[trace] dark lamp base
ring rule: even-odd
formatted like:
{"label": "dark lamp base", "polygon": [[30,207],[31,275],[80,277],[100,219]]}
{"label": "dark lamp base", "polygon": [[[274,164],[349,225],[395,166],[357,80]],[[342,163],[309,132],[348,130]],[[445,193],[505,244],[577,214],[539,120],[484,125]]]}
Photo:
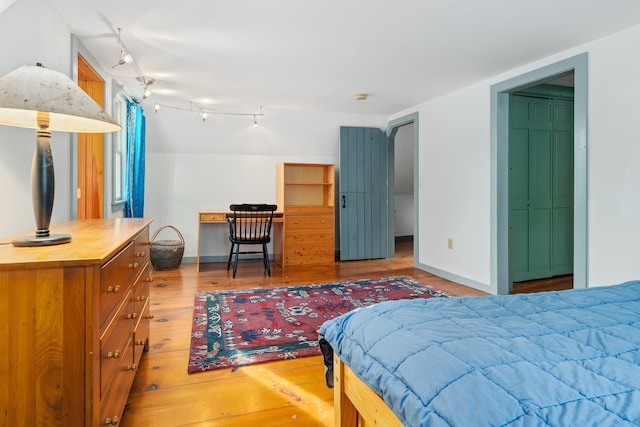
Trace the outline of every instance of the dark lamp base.
{"label": "dark lamp base", "polygon": [[67,243],[71,242],[71,235],[65,234],[51,234],[51,235],[44,237],[27,236],[18,238],[12,241],[13,246],[22,247],[47,246]]}

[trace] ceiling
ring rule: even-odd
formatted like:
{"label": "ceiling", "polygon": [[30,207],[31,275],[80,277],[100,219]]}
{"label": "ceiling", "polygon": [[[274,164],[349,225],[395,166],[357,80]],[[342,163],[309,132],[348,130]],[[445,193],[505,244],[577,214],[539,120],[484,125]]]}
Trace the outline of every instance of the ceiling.
{"label": "ceiling", "polygon": [[[640,2],[636,0],[456,0],[240,0],[108,0],[49,0],[102,68],[116,79],[125,83],[132,96],[141,97],[141,85],[135,80],[138,75],[155,79],[149,101],[182,106],[186,104],[208,108],[256,110],[263,105],[266,113],[271,108],[389,115],[495,75],[640,23]],[[134,63],[115,66],[121,58],[118,42],[118,28],[122,28],[121,43],[134,59]],[[355,100],[356,93],[368,93],[368,100]]]}

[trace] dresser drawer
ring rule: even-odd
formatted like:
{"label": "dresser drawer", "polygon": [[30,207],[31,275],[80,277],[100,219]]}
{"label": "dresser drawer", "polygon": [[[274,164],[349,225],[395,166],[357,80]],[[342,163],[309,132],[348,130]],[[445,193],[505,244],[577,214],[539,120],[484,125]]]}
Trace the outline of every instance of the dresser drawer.
{"label": "dresser drawer", "polygon": [[335,250],[333,240],[332,238],[330,241],[302,243],[293,243],[286,246],[284,253],[284,261],[285,265],[315,264],[330,263],[335,261]]}
{"label": "dresser drawer", "polygon": [[130,244],[104,265],[101,269],[100,294],[100,325],[102,326],[116,307],[122,300],[123,296],[129,291],[132,281],[132,272],[133,244]]}
{"label": "dresser drawer", "polygon": [[145,305],[149,295],[150,273],[150,265],[146,264],[140,276],[136,282],[133,288],[133,299],[134,305],[133,312],[139,315],[142,311],[143,306]]}
{"label": "dresser drawer", "polygon": [[290,256],[285,256],[284,261],[284,265],[290,266],[295,265],[305,265],[324,264],[335,263],[335,255],[326,253],[322,254],[312,255],[304,255],[301,253],[297,253]]}
{"label": "dresser drawer", "polygon": [[127,346],[131,346],[132,333],[134,322],[132,314],[133,310],[132,292],[130,291],[124,296],[126,298],[118,309],[113,319],[102,334],[100,342],[101,355],[100,368],[100,384],[101,394],[105,393],[111,383],[119,365],[124,359],[127,353],[130,360],[124,362],[129,364],[133,363],[133,356],[132,352],[127,352]]}
{"label": "dresser drawer", "polygon": [[132,382],[136,372],[136,368],[133,361],[133,355],[132,346],[129,345],[125,348],[119,364],[115,365],[113,371],[114,377],[107,394],[101,399],[100,410],[100,426],[111,425],[120,425],[120,423],[126,402],[126,396],[128,396]]}
{"label": "dresser drawer", "polygon": [[150,257],[149,256],[149,252],[150,248],[148,244],[148,228],[146,231],[137,236],[133,243],[133,248],[132,257],[129,266],[131,270],[132,277],[132,281],[138,278],[144,270],[149,264]]}
{"label": "dresser drawer", "polygon": [[290,232],[285,235],[284,241],[286,247],[292,247],[298,245],[324,245],[332,247],[334,246],[334,230],[327,230],[325,231],[318,231]]}
{"label": "dresser drawer", "polygon": [[134,261],[141,265],[144,265],[149,262],[150,241],[149,240],[149,229],[145,228],[133,241],[134,250],[133,257]]}
{"label": "dresser drawer", "polygon": [[284,209],[285,217],[289,216],[302,215],[327,215],[333,217],[335,212],[334,206],[303,206],[305,205],[289,206],[285,205]]}
{"label": "dresser drawer", "polygon": [[285,233],[287,233],[298,230],[333,230],[334,226],[334,221],[333,216],[327,215],[294,215],[285,217]]}
{"label": "dresser drawer", "polygon": [[150,302],[147,300],[141,311],[134,333],[134,363],[138,364],[143,352],[148,350],[148,344],[150,325],[149,327],[150,317]]}

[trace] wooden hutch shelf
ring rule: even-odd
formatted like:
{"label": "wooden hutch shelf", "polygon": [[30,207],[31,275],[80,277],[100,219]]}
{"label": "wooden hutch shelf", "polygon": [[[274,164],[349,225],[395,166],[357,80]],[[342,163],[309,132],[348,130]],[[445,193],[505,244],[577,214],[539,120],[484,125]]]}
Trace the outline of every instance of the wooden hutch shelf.
{"label": "wooden hutch shelf", "polygon": [[284,212],[284,221],[280,224],[274,224],[274,261],[282,266],[331,263],[335,262],[335,168],[334,164],[282,163],[277,165],[276,184],[276,201],[278,208]]}

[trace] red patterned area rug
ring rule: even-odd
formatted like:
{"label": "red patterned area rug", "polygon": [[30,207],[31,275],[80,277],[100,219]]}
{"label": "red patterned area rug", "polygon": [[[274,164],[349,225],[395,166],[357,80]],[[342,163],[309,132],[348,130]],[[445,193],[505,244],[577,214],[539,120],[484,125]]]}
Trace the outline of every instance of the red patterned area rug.
{"label": "red patterned area rug", "polygon": [[223,291],[202,291],[196,293],[195,300],[188,372],[192,373],[215,369],[233,367],[269,361],[288,359],[321,354],[318,344],[318,329],[323,322],[357,308],[388,300],[439,297],[450,296],[444,292],[419,283],[407,275],[373,280],[365,279],[353,281],[282,287]]}

